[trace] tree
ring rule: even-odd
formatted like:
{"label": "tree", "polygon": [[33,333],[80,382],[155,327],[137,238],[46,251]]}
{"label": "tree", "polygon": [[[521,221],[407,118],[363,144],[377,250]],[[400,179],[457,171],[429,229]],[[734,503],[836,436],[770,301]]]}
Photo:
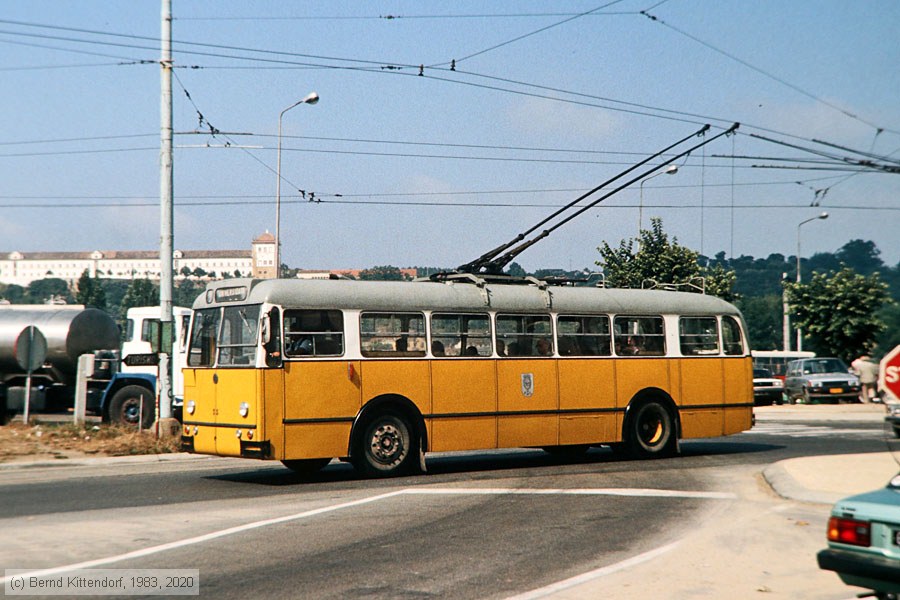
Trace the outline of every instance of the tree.
{"label": "tree", "polygon": [[5,285],[1,296],[12,304],[22,304],[27,303],[26,290],[21,286],[14,284]]}
{"label": "tree", "polygon": [[103,310],[107,308],[107,300],[104,288],[98,277],[90,277],[88,269],[85,269],[77,283],[77,290],[75,299],[78,304]]}
{"label": "tree", "polygon": [[509,264],[506,272],[508,275],[516,277],[523,277],[527,275],[527,274],[524,268],[516,262],[513,262]]}
{"label": "tree", "polygon": [[199,279],[202,278],[207,275],[207,273],[202,267],[198,266],[191,272],[191,274]]}
{"label": "tree", "polygon": [[874,242],[858,239],[854,239],[842,246],[834,255],[840,263],[863,275],[869,275],[884,268],[884,263],[880,257],[880,251]]}
{"label": "tree", "polygon": [[122,299],[121,311],[124,316],[128,309],[134,307],[158,305],[160,302],[159,293],[156,287],[149,279],[144,278],[132,280]]}
{"label": "tree", "polygon": [[736,304],[744,316],[748,329],[748,336],[751,344],[751,348],[760,350],[781,349],[783,344],[783,309],[782,298],[779,294],[753,297],[743,296],[738,299]]}
{"label": "tree", "polygon": [[28,285],[27,294],[29,298],[29,303],[37,304],[49,302],[54,298],[63,298],[67,303],[73,300],[69,292],[68,284],[64,280],[57,278],[46,278],[33,281]]}
{"label": "tree", "polygon": [[376,266],[369,269],[362,270],[359,275],[360,280],[383,280],[400,281],[406,279],[400,269],[394,266]]}
{"label": "tree", "polygon": [[841,357],[848,361],[872,350],[877,336],[884,328],[884,323],[879,316],[879,310],[891,301],[887,293],[887,285],[881,281],[877,273],[867,276],[861,275],[849,268],[844,268],[839,271],[826,274],[814,273],[808,283],[785,283],[787,294],[795,324],[803,330],[813,349],[820,354]]}
{"label": "tree", "polygon": [[701,267],[697,261],[700,254],[679,244],[674,236],[671,242],[663,230],[661,218],[651,218],[651,230],[640,230],[639,251],[634,251],[635,239],[622,240],[616,249],[605,242],[598,249],[601,254],[601,260],[595,263],[603,269],[607,287],[640,288],[655,284],[662,286],[671,285],[682,286],[685,291],[700,291],[704,287],[706,292],[729,300],[734,300],[733,288],[735,280],[734,271],[727,271],[720,263],[710,267]]}

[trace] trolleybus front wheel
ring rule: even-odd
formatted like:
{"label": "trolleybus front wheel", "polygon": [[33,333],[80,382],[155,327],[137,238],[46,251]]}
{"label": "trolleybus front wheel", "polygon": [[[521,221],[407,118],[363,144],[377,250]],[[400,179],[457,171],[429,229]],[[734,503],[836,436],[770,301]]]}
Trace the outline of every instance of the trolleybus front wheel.
{"label": "trolleybus front wheel", "polygon": [[639,458],[652,458],[672,455],[675,445],[675,436],[672,416],[666,408],[658,402],[652,400],[640,404],[634,408],[627,421],[625,439],[630,454]]}
{"label": "trolleybus front wheel", "polygon": [[417,443],[413,438],[411,425],[402,415],[391,413],[384,413],[376,416],[366,424],[358,441],[352,461],[356,469],[367,476],[386,477],[404,474],[412,471],[417,458]]}

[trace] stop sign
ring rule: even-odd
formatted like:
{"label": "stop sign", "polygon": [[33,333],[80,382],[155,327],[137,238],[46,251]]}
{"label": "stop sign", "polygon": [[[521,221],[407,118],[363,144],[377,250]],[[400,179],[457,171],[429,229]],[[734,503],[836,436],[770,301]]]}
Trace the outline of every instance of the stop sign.
{"label": "stop sign", "polygon": [[879,380],[879,388],[886,390],[889,394],[893,396],[893,400],[900,402],[900,345],[898,345],[885,356],[880,363]]}

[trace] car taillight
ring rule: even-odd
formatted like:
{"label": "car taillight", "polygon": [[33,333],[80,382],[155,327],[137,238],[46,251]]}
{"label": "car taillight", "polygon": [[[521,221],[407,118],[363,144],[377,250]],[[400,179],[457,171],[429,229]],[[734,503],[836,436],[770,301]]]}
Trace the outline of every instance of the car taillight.
{"label": "car taillight", "polygon": [[830,517],[828,525],[828,540],[835,542],[860,546],[870,546],[870,524],[869,522],[837,517]]}

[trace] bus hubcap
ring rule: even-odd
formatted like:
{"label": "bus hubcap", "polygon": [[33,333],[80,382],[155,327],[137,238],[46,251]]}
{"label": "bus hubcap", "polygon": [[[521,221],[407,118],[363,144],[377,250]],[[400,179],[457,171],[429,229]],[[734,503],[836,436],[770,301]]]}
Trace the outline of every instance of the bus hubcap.
{"label": "bus hubcap", "polygon": [[403,448],[401,432],[394,425],[386,424],[377,428],[373,433],[371,444],[371,449],[374,456],[381,462],[389,462],[396,458],[402,451]]}

